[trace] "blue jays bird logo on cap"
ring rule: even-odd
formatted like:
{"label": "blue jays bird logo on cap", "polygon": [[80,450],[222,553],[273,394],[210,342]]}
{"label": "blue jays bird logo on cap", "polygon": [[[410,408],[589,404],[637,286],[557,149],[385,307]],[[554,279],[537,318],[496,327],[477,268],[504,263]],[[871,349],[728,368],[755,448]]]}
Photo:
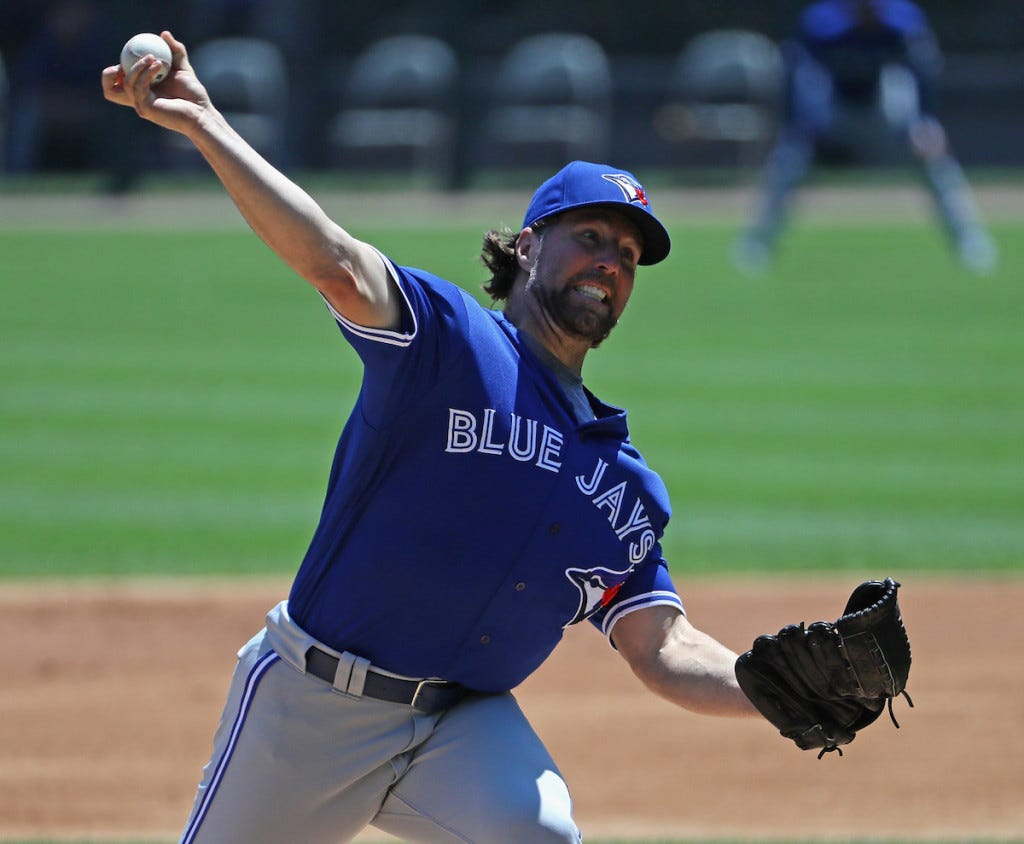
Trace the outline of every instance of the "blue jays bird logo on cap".
{"label": "blue jays bird logo on cap", "polygon": [[614,184],[621,189],[627,202],[638,203],[646,207],[649,205],[645,190],[640,183],[626,174],[622,173],[609,173],[607,174],[602,174],[602,178]]}

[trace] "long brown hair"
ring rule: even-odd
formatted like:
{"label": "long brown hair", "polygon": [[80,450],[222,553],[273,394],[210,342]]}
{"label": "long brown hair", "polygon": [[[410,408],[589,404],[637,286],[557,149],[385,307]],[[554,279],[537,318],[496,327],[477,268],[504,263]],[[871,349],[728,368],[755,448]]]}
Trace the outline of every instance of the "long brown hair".
{"label": "long brown hair", "polygon": [[[504,301],[511,291],[519,272],[519,266],[515,251],[519,234],[506,227],[499,230],[491,229],[483,237],[481,260],[491,274],[490,280],[482,285],[483,290],[490,295],[493,301]],[[554,218],[547,218],[536,222],[529,228],[538,234]]]}

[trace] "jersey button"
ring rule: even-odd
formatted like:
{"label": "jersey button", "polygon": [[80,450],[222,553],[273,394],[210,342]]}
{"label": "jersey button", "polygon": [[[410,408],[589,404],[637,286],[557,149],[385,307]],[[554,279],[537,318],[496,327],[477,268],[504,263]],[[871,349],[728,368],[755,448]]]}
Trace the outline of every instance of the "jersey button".
{"label": "jersey button", "polygon": [[523,592],[526,588],[526,582],[517,582],[514,589],[518,592]]}
{"label": "jersey button", "polygon": [[549,535],[557,535],[560,531],[561,527],[559,523],[555,522],[549,526]]}
{"label": "jersey button", "polygon": [[487,634],[482,634],[479,641],[482,645],[486,645],[490,643],[491,637]]}

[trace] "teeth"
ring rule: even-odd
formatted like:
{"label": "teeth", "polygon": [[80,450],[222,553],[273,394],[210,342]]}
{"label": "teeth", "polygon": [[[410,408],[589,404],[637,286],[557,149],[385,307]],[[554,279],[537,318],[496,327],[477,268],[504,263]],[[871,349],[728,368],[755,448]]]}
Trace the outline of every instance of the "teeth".
{"label": "teeth", "polygon": [[606,292],[599,287],[588,285],[581,285],[575,289],[582,294],[598,301],[604,301],[606,297]]}

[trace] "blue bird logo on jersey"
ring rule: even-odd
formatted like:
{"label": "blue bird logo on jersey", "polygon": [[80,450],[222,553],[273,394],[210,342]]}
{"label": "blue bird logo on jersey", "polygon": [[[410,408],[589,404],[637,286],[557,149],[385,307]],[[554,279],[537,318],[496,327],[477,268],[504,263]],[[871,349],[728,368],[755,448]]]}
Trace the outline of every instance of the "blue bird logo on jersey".
{"label": "blue bird logo on jersey", "polygon": [[612,601],[632,568],[621,571],[600,567],[587,569],[575,568],[567,569],[565,573],[567,577],[579,591],[580,602],[574,617],[564,626],[568,627],[583,620]]}
{"label": "blue bird logo on jersey", "polygon": [[616,185],[623,193],[627,201],[631,203],[638,203],[646,207],[649,205],[645,189],[640,183],[624,174],[618,173],[612,174],[603,174],[602,178]]}

